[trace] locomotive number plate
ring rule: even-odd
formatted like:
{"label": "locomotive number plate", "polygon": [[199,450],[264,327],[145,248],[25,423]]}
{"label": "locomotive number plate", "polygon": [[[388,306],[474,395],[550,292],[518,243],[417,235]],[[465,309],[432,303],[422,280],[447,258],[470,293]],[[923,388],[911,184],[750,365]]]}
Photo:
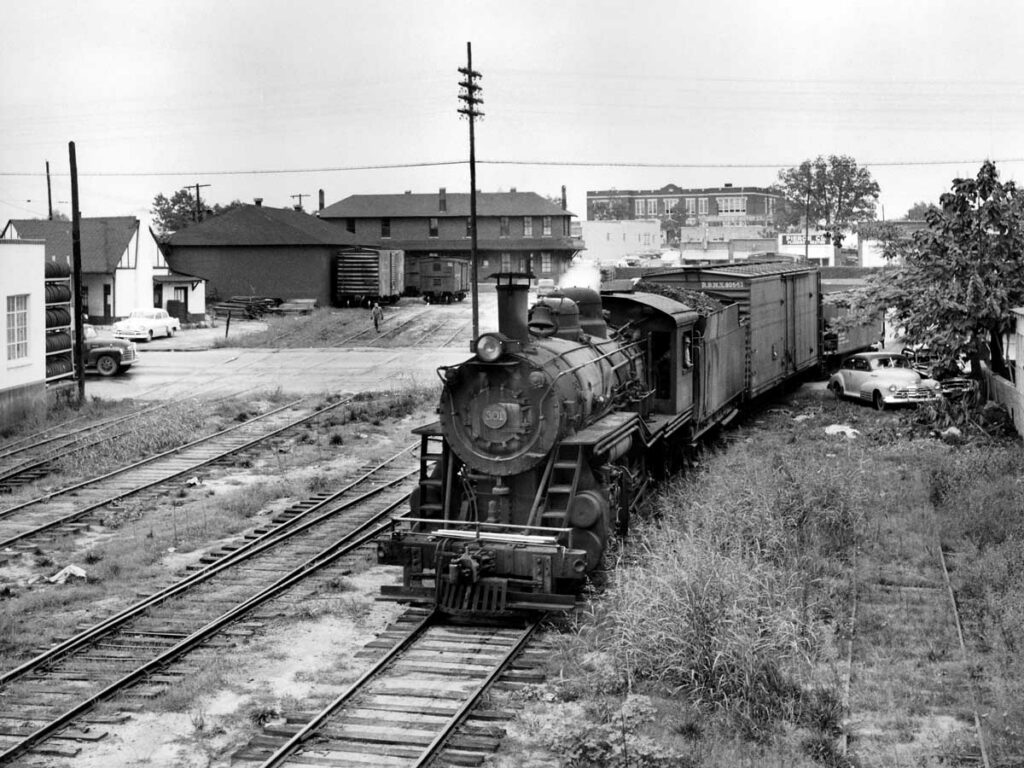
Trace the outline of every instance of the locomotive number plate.
{"label": "locomotive number plate", "polygon": [[505,425],[508,419],[508,413],[503,405],[497,404],[488,406],[483,410],[482,419],[485,425],[492,429],[498,429]]}

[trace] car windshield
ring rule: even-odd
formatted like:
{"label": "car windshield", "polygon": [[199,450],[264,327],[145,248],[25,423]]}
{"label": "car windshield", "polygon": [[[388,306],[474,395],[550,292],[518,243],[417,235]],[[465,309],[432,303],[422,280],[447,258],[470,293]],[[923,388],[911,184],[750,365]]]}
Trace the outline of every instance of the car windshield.
{"label": "car windshield", "polygon": [[130,318],[155,318],[158,316],[156,310],[133,310],[130,314]]}
{"label": "car windshield", "polygon": [[871,369],[892,368],[907,368],[911,367],[908,359],[902,356],[892,356],[888,357],[875,358],[870,361]]}

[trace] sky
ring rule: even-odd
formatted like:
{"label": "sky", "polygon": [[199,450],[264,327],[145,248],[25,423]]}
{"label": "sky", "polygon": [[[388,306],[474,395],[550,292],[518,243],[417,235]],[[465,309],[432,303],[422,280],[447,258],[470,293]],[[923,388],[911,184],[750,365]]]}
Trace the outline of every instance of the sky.
{"label": "sky", "polygon": [[0,221],[47,216],[46,162],[50,162],[53,208],[70,215],[69,141],[75,144],[82,216],[135,216],[148,223],[153,197],[199,183],[206,204],[263,198],[266,206],[315,208],[322,188],[327,206],[352,194],[469,191],[469,126],[459,114],[458,85],[471,43],[473,68],[482,74],[483,118],[476,123],[477,189],[492,192],[513,188],[557,197],[565,185],[569,209],[583,220],[587,190],[772,184],[781,169],[821,155],[848,155],[869,169],[881,188],[878,214],[899,219],[917,201],[936,202],[954,178],[975,176],[982,160],[994,159],[1003,179],[1024,181],[1024,6],[1016,0],[748,1],[731,2],[564,0],[544,2],[307,0],[294,5],[276,0],[36,0],[4,3],[0,57]]}

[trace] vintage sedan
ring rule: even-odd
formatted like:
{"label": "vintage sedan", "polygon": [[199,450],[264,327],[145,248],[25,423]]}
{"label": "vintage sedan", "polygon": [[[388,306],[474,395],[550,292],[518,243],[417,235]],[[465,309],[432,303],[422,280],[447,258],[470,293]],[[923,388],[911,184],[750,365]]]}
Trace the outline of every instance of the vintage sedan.
{"label": "vintage sedan", "polygon": [[852,397],[872,403],[878,411],[894,405],[935,401],[942,395],[938,381],[924,377],[912,367],[910,359],[905,355],[887,352],[864,352],[852,355],[843,360],[838,371],[829,378],[828,388],[837,398]]}
{"label": "vintage sedan", "polygon": [[132,310],[127,318],[114,323],[113,330],[115,338],[151,340],[157,335],[171,337],[176,331],[180,330],[180,320],[168,314],[166,310],[155,308],[153,309],[138,309]]}
{"label": "vintage sedan", "polygon": [[112,376],[125,370],[138,361],[137,349],[135,343],[119,339],[101,338],[98,333],[92,325],[86,324],[83,327],[84,351],[83,349],[85,371],[94,371],[104,376]]}

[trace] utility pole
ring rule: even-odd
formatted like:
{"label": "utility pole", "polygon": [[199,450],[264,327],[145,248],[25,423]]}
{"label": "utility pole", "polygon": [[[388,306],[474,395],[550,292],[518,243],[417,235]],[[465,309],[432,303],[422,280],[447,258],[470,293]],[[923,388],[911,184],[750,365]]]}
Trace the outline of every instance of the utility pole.
{"label": "utility pole", "polygon": [[78,193],[77,162],[75,144],[72,140],[69,144],[69,159],[71,188],[72,224],[72,276],[74,323],[74,348],[73,353],[74,365],[78,386],[78,406],[80,407],[85,403],[84,390],[85,383],[84,370],[84,326],[82,300],[82,264],[79,199]]}
{"label": "utility pole", "polygon": [[293,199],[298,199],[298,205],[295,210],[302,210],[302,198],[305,197],[312,196],[303,192],[302,193],[289,196]]}
{"label": "utility pole", "polygon": [[479,333],[479,324],[477,230],[475,153],[475,139],[474,126],[476,117],[483,117],[484,113],[476,108],[484,102],[480,96],[483,88],[475,82],[482,78],[482,74],[472,69],[471,43],[467,41],[467,66],[457,70],[466,78],[459,83],[461,90],[458,98],[466,104],[457,111],[467,117],[469,122],[471,191],[470,198],[471,239],[472,320],[472,336],[470,350],[475,352],[475,346]]}
{"label": "utility pole", "polygon": [[46,166],[47,189],[48,197],[48,218],[51,222],[53,219],[53,211],[52,202],[51,183],[49,162],[47,160],[45,164]]}
{"label": "utility pole", "polygon": [[202,219],[201,211],[200,192],[200,187],[207,187],[212,186],[209,184],[195,184],[196,198],[196,204],[195,220],[198,224]]}

